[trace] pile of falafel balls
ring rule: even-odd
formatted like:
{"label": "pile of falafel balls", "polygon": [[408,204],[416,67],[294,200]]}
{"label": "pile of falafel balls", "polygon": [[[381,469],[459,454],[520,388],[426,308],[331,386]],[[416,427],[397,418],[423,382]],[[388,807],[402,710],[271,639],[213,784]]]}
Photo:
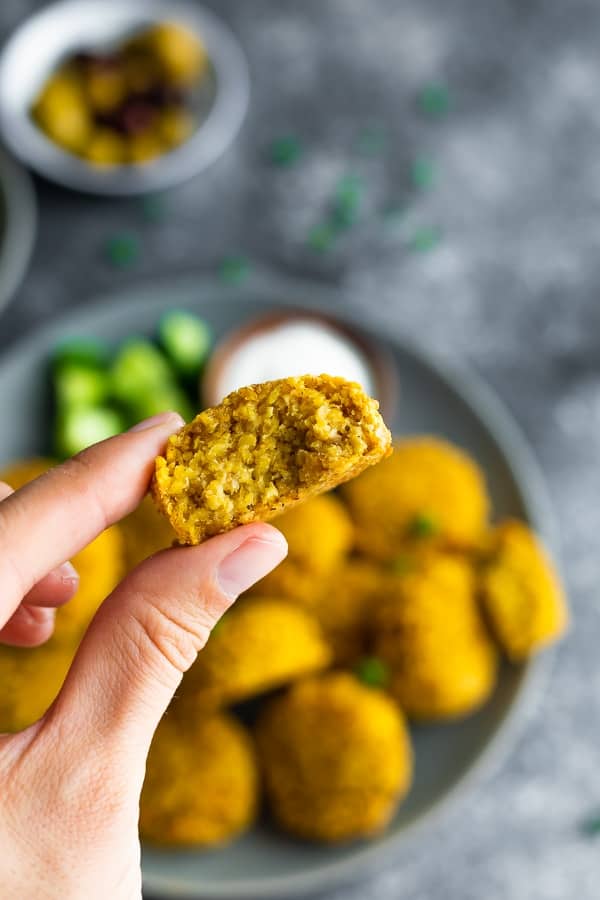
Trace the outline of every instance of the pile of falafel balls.
{"label": "pile of falafel balls", "polygon": [[[412,753],[408,721],[443,722],[467,716],[483,706],[494,690],[501,655],[518,665],[564,632],[568,614],[560,582],[540,542],[524,523],[512,520],[493,525],[485,480],[476,463],[457,447],[432,437],[397,440],[393,455],[335,492],[309,500],[273,521],[288,538],[289,557],[233,606],[215,628],[158,729],[150,753],[141,806],[141,833],[146,842],[159,846],[216,846],[232,840],[254,823],[264,792],[273,821],[284,831],[299,838],[326,843],[368,838],[382,831],[411,787]],[[74,560],[82,578],[78,596],[58,611],[56,633],[46,646],[33,650],[3,648],[0,652],[0,731],[17,730],[38,719],[57,693],[83,633],[100,602],[128,569],[173,541],[169,526],[147,498],[135,513],[100,536]],[[48,467],[49,461],[33,460],[0,474],[16,488]]]}

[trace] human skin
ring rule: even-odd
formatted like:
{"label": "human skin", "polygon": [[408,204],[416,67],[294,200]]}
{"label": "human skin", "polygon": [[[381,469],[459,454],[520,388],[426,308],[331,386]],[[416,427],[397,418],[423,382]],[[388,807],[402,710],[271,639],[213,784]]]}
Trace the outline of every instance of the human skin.
{"label": "human skin", "polygon": [[[280,562],[288,549],[282,536],[267,524],[253,523],[214,538],[199,546],[164,550],[135,569],[103,603],[83,641],[60,694],[43,718],[20,734],[0,736],[0,881],[3,900],[35,896],[37,900],[139,900],[141,896],[140,848],[138,834],[139,800],[151,738],[183,675],[206,642],[213,626],[241,593]],[[0,641],[29,647],[43,643],[52,634],[54,610],[77,591],[77,573],[63,562],[137,506],[148,488],[156,455],[162,451],[167,438],[184,423],[172,412],[140,424],[132,431],[97,445],[14,493],[2,483],[0,492]]]}

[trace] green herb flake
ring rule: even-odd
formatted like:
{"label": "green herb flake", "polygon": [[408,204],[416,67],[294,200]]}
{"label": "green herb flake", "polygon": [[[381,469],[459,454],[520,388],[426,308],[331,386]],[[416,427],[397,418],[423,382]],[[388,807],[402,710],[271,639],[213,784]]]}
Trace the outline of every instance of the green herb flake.
{"label": "green herb flake", "polygon": [[361,179],[355,175],[349,175],[343,177],[339,182],[336,189],[333,207],[333,223],[336,228],[343,229],[350,227],[355,223],[359,215],[362,196],[363,185]]}
{"label": "green herb flake", "polygon": [[329,223],[325,222],[317,225],[310,229],[308,236],[308,244],[311,249],[321,253],[327,252],[333,246],[335,239],[335,230]]}
{"label": "green herb flake", "polygon": [[420,189],[429,189],[434,185],[436,178],[436,173],[435,168],[429,160],[422,158],[417,158],[413,163],[411,169],[411,180],[414,187]]}
{"label": "green herb flake", "polygon": [[431,82],[423,87],[418,98],[418,104],[422,112],[426,115],[433,117],[441,117],[447,114],[449,110],[451,101],[449,92],[446,86],[439,82]]}
{"label": "green herb flake", "polygon": [[435,248],[439,243],[441,239],[441,230],[436,227],[430,226],[418,229],[413,235],[409,243],[410,249],[416,252],[427,252]]}
{"label": "green herb flake", "polygon": [[596,837],[600,836],[600,812],[596,812],[589,816],[580,823],[579,828],[581,834],[587,837]]}
{"label": "green herb flake", "polygon": [[220,264],[219,269],[219,275],[222,281],[232,284],[238,284],[244,281],[248,276],[250,269],[250,265],[247,259],[242,256],[231,256],[223,259]]}
{"label": "green herb flake", "polygon": [[272,164],[279,166],[286,167],[291,166],[298,162],[302,154],[302,147],[299,139],[292,135],[288,135],[274,139],[269,148],[269,158]]}
{"label": "green herb flake", "polygon": [[418,538],[426,538],[431,537],[437,534],[439,530],[438,525],[433,517],[425,513],[418,513],[409,524],[408,532],[411,537]]}
{"label": "green herb flake", "polygon": [[358,153],[363,156],[372,157],[381,155],[386,149],[388,141],[388,134],[386,129],[380,125],[374,125],[363,128],[360,132],[358,136],[356,148]]}
{"label": "green herb flake", "polygon": [[365,657],[358,662],[354,669],[356,677],[364,684],[370,687],[379,688],[385,688],[389,682],[389,668],[382,660],[376,657]]}
{"label": "green herb flake", "polygon": [[128,267],[136,263],[140,255],[141,248],[139,240],[135,235],[128,233],[121,233],[113,236],[107,241],[106,248],[107,257],[110,263],[115,267],[124,268]]}

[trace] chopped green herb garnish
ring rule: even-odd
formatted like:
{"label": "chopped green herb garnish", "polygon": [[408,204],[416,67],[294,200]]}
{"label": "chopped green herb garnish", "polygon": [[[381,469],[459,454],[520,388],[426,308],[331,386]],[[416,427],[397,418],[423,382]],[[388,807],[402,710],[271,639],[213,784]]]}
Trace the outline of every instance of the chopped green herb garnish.
{"label": "chopped green herb garnish", "polygon": [[411,537],[420,538],[425,538],[433,536],[438,533],[439,528],[434,518],[425,513],[418,513],[413,519],[409,525],[408,532]]}
{"label": "chopped green herb garnish", "polygon": [[242,256],[231,256],[223,259],[220,264],[219,269],[219,275],[222,281],[233,284],[238,284],[245,280],[249,273],[250,267],[248,260]]}
{"label": "chopped green herb garnish", "polygon": [[379,688],[385,688],[389,682],[389,668],[382,660],[376,657],[365,657],[356,664],[354,671],[358,679],[367,686]]}
{"label": "chopped green herb garnish", "polygon": [[329,250],[335,241],[335,229],[328,223],[323,223],[313,227],[309,232],[308,237],[308,245],[314,250],[320,252],[325,252]]}
{"label": "chopped green herb garnish", "polygon": [[429,188],[434,184],[436,175],[434,166],[429,160],[422,158],[418,158],[413,163],[411,169],[411,179],[414,186],[420,189],[425,189]]}
{"label": "chopped green herb garnish", "polygon": [[596,812],[582,821],[579,827],[580,832],[585,836],[590,837],[596,837],[600,835],[600,812]]}
{"label": "chopped green herb garnish", "polygon": [[269,147],[269,157],[271,162],[276,165],[283,166],[290,166],[296,163],[302,155],[302,147],[300,141],[292,135],[288,135],[274,139]]}
{"label": "chopped green herb garnish", "polygon": [[357,150],[361,155],[368,156],[379,156],[385,151],[388,139],[388,133],[384,126],[366,126],[359,134],[357,142]]}
{"label": "chopped green herb garnish", "polygon": [[358,217],[362,196],[362,181],[358,176],[350,175],[342,178],[338,184],[335,195],[333,210],[333,223],[336,228],[347,228],[353,225]]}
{"label": "chopped green herb garnish", "polygon": [[140,255],[140,243],[137,237],[131,234],[123,233],[114,236],[109,239],[106,246],[107,257],[110,263],[116,267],[125,268],[135,263]]}
{"label": "chopped green herb garnish", "polygon": [[419,95],[418,101],[421,111],[427,115],[435,117],[440,117],[444,115],[448,112],[450,105],[450,97],[448,89],[444,84],[437,82],[433,82],[425,85]]}
{"label": "chopped green herb garnish", "polygon": [[422,227],[415,232],[412,237],[409,245],[412,250],[416,252],[426,252],[432,250],[438,245],[441,239],[441,232],[439,228],[431,226],[429,227]]}

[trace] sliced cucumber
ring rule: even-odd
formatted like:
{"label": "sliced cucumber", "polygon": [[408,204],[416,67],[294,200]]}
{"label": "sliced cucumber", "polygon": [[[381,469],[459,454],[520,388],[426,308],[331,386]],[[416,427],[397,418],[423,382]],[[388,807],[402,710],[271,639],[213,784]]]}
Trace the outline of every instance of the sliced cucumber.
{"label": "sliced cucumber", "polygon": [[102,341],[94,338],[69,338],[59,344],[55,349],[53,355],[53,361],[55,366],[72,363],[93,368],[102,369],[108,365],[110,353],[108,345]]}
{"label": "sliced cucumber", "polygon": [[110,386],[108,377],[105,371],[72,360],[62,362],[54,368],[53,379],[56,405],[59,410],[84,406],[88,407],[102,405],[108,396]]}
{"label": "sliced cucumber", "polygon": [[174,411],[179,413],[185,421],[190,421],[194,414],[187,396],[182,390],[176,387],[153,391],[149,391],[139,396],[129,404],[128,408],[133,422],[137,422],[166,411]]}
{"label": "sliced cucumber", "polygon": [[56,451],[59,457],[69,457],[91,445],[119,433],[124,429],[126,424],[122,416],[117,410],[107,407],[71,407],[62,411],[57,420],[55,438]]}
{"label": "sliced cucumber", "polygon": [[158,330],[160,342],[173,366],[178,373],[187,378],[198,374],[211,346],[212,338],[210,331],[206,323],[194,314],[181,310],[174,310],[165,314],[160,320]]}
{"label": "sliced cucumber", "polygon": [[170,388],[175,385],[175,381],[173,371],[161,351],[148,341],[140,338],[127,341],[121,348],[113,364],[111,371],[111,382],[113,394],[124,403],[129,405],[158,389]]}

